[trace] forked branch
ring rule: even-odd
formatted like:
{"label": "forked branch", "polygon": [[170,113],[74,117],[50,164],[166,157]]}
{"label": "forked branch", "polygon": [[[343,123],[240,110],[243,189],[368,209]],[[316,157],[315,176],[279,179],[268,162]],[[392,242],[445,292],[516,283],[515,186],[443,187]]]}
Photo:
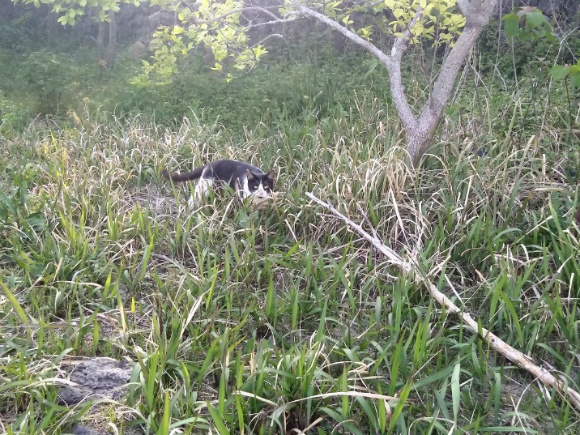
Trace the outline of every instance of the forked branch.
{"label": "forked branch", "polygon": [[575,390],[567,386],[565,382],[557,378],[545,369],[535,364],[524,354],[508,344],[490,331],[484,328],[466,312],[459,308],[426,277],[422,275],[412,262],[406,262],[396,253],[382,242],[379,238],[368,233],[360,226],[341,213],[330,204],[324,202],[309,192],[305,194],[313,201],[344,221],[348,226],[367,240],[376,248],[386,255],[392,264],[398,267],[405,273],[411,273],[416,283],[425,285],[433,298],[449,312],[457,315],[465,324],[470,331],[478,335],[494,350],[520,367],[528,371],[547,387],[553,388],[561,395],[572,403],[580,411],[580,394]]}

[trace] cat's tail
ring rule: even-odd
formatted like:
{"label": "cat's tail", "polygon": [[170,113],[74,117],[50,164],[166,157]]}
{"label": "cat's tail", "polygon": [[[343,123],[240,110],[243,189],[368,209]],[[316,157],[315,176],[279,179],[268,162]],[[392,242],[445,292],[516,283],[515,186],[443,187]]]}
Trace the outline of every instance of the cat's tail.
{"label": "cat's tail", "polygon": [[205,166],[198,168],[191,172],[183,173],[176,173],[170,174],[167,169],[163,169],[162,172],[163,177],[169,180],[176,182],[180,182],[192,180],[202,177],[205,167]]}

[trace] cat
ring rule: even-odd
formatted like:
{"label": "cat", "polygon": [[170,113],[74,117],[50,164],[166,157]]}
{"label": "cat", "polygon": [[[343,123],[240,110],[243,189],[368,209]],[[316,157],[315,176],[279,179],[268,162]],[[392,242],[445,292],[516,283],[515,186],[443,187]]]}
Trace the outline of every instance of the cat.
{"label": "cat", "polygon": [[271,198],[274,188],[275,174],[274,170],[265,173],[257,167],[241,161],[224,159],[209,163],[195,169],[191,172],[179,174],[178,173],[170,174],[167,169],[163,169],[162,174],[166,179],[178,182],[200,179],[194,191],[195,201],[191,198],[188,204],[193,205],[194,201],[201,202],[204,196],[208,195],[211,187],[217,186],[223,188],[229,187],[234,190],[240,199],[243,200],[250,198],[257,204]]}

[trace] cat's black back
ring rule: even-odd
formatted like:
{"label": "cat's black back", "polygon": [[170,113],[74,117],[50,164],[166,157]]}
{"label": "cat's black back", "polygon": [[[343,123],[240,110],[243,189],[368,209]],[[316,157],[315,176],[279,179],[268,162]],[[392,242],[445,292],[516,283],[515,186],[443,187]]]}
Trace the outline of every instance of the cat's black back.
{"label": "cat's black back", "polygon": [[165,168],[162,172],[162,176],[175,182],[192,180],[200,178],[203,180],[210,180],[228,185],[237,192],[243,191],[245,196],[251,195],[254,191],[262,192],[258,194],[270,194],[274,189],[274,181],[275,175],[273,170],[266,174],[259,168],[245,162],[235,160],[224,159],[206,164],[201,167],[195,169],[191,172],[179,174],[170,174]]}
{"label": "cat's black back", "polygon": [[[250,164],[240,161],[225,159],[210,163],[205,166],[206,170],[203,176],[209,178],[210,174],[215,179],[229,184],[234,189],[236,189],[235,182],[237,180],[241,180],[247,176],[247,170],[255,177],[248,177],[248,183],[251,189],[256,182],[259,183],[265,176],[264,172],[259,168]],[[269,185],[271,189],[273,186]]]}

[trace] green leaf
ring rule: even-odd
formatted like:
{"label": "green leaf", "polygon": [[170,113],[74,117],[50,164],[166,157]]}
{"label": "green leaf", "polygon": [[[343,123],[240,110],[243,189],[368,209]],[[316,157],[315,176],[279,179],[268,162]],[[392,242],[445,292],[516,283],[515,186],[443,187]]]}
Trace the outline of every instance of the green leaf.
{"label": "green leaf", "polygon": [[366,79],[370,74],[372,74],[379,64],[378,60],[376,59],[374,59],[371,64],[368,70],[365,74],[364,78]]}
{"label": "green leaf", "polygon": [[557,43],[557,39],[552,32],[551,29],[546,29],[544,35],[549,42],[553,43]]}
{"label": "green leaf", "polygon": [[532,29],[540,26],[545,22],[545,18],[541,11],[537,9],[526,13],[525,16],[526,23],[526,27]]}
{"label": "green leaf", "polygon": [[504,31],[506,35],[511,38],[516,37],[520,30],[519,27],[519,18],[516,14],[508,14],[503,17],[504,25]]}
{"label": "green leaf", "polygon": [[559,65],[554,65],[550,70],[550,74],[554,79],[559,80],[560,80],[566,77],[569,73],[570,68],[569,66]]}
{"label": "green leaf", "polygon": [[215,407],[213,405],[209,404],[208,405],[208,410],[218,431],[221,435],[226,435],[230,433],[222,417]]}
{"label": "green leaf", "polygon": [[526,30],[521,29],[518,34],[517,38],[519,42],[534,41],[536,38],[536,34],[528,31]]}
{"label": "green leaf", "polygon": [[456,116],[459,110],[459,109],[458,105],[450,105],[446,107],[445,112],[446,115],[452,117]]}
{"label": "green leaf", "polygon": [[164,410],[162,419],[160,427],[160,433],[170,433],[170,431],[171,411],[170,400],[168,391],[166,391],[165,396],[164,406]]}
{"label": "green leaf", "polygon": [[395,409],[391,418],[391,422],[389,427],[389,431],[393,430],[396,424],[398,419],[402,412],[406,404],[407,397],[408,397],[412,387],[412,385],[409,381],[402,389],[400,392],[399,400],[397,402]]}
{"label": "green leaf", "polygon": [[451,381],[451,386],[453,407],[454,421],[457,422],[458,418],[460,403],[460,364],[459,362],[454,366]]}
{"label": "green leaf", "polygon": [[419,380],[413,385],[414,390],[419,390],[425,386],[435,382],[450,375],[454,369],[455,366],[450,366]]}
{"label": "green leaf", "polygon": [[5,282],[0,281],[0,286],[4,292],[8,300],[11,304],[13,308],[24,325],[28,325],[30,323],[28,318],[24,310],[13,293],[10,290],[4,283]]}

